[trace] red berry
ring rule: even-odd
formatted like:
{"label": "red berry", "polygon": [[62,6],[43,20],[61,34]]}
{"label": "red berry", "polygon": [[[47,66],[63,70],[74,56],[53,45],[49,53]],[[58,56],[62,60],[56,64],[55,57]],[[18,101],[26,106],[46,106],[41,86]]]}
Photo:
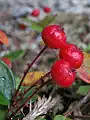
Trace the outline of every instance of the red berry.
{"label": "red berry", "polygon": [[44,12],[48,13],[51,12],[51,8],[49,7],[45,7],[43,8]]}
{"label": "red berry", "polygon": [[67,44],[65,47],[60,50],[59,56],[63,59],[67,61],[71,64],[73,68],[79,68],[81,65],[83,61],[83,54],[81,50],[76,46],[72,44]]}
{"label": "red berry", "polygon": [[32,16],[37,17],[40,15],[40,11],[37,7],[37,9],[34,9],[31,14]]}
{"label": "red berry", "polygon": [[12,66],[12,64],[9,58],[4,57],[0,59],[4,62],[4,63],[8,65],[9,68],[13,67]]}
{"label": "red berry", "polygon": [[63,60],[57,60],[54,64],[51,69],[51,74],[52,78],[56,83],[56,84],[61,86],[62,87],[68,87],[72,85],[75,80],[75,75],[77,74],[73,71],[72,70],[71,66],[70,65],[67,61]]}
{"label": "red berry", "polygon": [[64,46],[66,43],[66,35],[62,27],[58,25],[50,25],[48,26],[47,26],[43,29],[42,34],[42,38],[46,45],[51,48],[56,48],[56,49],[64,47]]}

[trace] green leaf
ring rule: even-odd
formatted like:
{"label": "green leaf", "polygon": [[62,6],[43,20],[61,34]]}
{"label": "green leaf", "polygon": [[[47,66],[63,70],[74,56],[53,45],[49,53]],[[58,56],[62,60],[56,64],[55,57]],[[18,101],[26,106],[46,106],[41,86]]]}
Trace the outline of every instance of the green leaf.
{"label": "green leaf", "polygon": [[[17,76],[15,76],[16,85],[16,89],[17,89],[20,83],[21,79]],[[21,88],[20,87],[20,89],[21,89]]]}
{"label": "green leaf", "polygon": [[32,28],[32,29],[37,31],[40,32],[43,30],[43,26],[41,26],[38,22],[34,21],[33,21],[30,19],[26,18],[22,19],[26,22],[30,23],[30,26],[28,27]]}
{"label": "green leaf", "polygon": [[7,106],[1,106],[0,104],[0,120],[6,120],[8,108]]}
{"label": "green leaf", "polygon": [[27,18],[22,19],[26,22],[30,23],[31,24],[30,27],[31,28],[34,30],[39,31],[37,32],[42,32],[43,28],[54,21],[56,18],[56,16],[54,15],[50,15],[46,16],[43,20],[38,21],[40,22],[33,21]]}
{"label": "green leaf", "polygon": [[90,45],[88,45],[87,48],[83,48],[85,49],[83,50],[87,52],[90,51]]}
{"label": "green leaf", "polygon": [[64,116],[60,115],[56,115],[54,118],[54,120],[73,120],[69,118],[67,118]]}
{"label": "green leaf", "polygon": [[56,115],[54,118],[54,120],[65,120],[66,118],[64,116],[60,115]]}
{"label": "green leaf", "polygon": [[41,25],[35,24],[34,23],[29,27],[36,31],[41,32],[42,32],[43,28],[44,27],[39,26]]}
{"label": "green leaf", "polygon": [[0,92],[9,100],[11,100],[12,94],[14,92],[15,84],[14,76],[10,68],[8,68],[8,67],[4,62],[0,60]]}
{"label": "green leaf", "polygon": [[9,102],[5,96],[0,92],[0,104],[3,105],[8,105],[9,103]]}
{"label": "green leaf", "polygon": [[90,85],[82,85],[84,86],[80,86],[77,91],[77,94],[84,95],[86,95],[90,90]]}
{"label": "green leaf", "polygon": [[57,16],[53,15],[49,15],[47,16],[42,20],[39,21],[41,22],[37,22],[42,26],[43,26],[43,28],[54,21],[55,20]]}
{"label": "green leaf", "polygon": [[17,59],[23,55],[24,54],[24,50],[19,50],[11,52],[8,54],[4,56],[7,57],[12,61],[16,60]]}

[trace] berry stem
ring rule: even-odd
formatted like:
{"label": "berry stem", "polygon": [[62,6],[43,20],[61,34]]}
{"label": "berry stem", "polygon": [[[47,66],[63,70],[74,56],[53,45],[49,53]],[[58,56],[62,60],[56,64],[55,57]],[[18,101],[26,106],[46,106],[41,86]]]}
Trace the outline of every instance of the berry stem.
{"label": "berry stem", "polygon": [[14,116],[19,112],[21,108],[23,108],[26,104],[34,95],[38,93],[41,88],[50,82],[51,82],[51,79],[47,81],[39,87],[37,89],[32,95],[28,97],[20,107],[14,112],[12,112],[12,113],[9,118],[10,118],[10,119]]}
{"label": "berry stem", "polygon": [[[12,108],[14,106],[18,105],[19,101],[20,103],[21,101],[24,97],[35,85],[41,81],[50,74],[50,71],[48,72],[37,81],[31,86],[29,87],[31,88],[29,88],[25,91],[23,96],[14,103],[16,104],[13,103],[11,107]],[[9,109],[9,112],[11,112],[11,109]]]}
{"label": "berry stem", "polygon": [[13,98],[13,101],[15,99],[18,93],[22,83],[28,72],[32,66],[40,56],[45,50],[47,47],[48,46],[44,46],[44,47],[38,54],[31,63],[30,63],[25,71],[23,76],[17,89]]}

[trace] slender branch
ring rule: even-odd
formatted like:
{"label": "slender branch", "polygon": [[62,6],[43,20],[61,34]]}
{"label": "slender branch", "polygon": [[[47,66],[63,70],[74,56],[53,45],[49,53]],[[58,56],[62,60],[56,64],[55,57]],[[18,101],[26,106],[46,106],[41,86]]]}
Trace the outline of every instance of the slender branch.
{"label": "slender branch", "polygon": [[26,104],[34,95],[38,93],[41,88],[50,82],[52,81],[50,80],[49,80],[43,84],[38,88],[37,89],[32,95],[27,98],[24,102],[16,111],[11,114],[9,118],[10,118],[10,119],[14,116],[19,112],[21,108],[23,108]]}
{"label": "slender branch", "polygon": [[73,110],[70,110],[64,113],[64,117],[65,115],[66,117],[70,115],[71,115],[71,114],[75,109],[80,107],[87,102],[90,97],[90,92],[88,92],[88,94],[84,97],[82,97],[84,98],[80,100],[72,109]]}
{"label": "slender branch", "polygon": [[90,118],[90,115],[70,115],[70,117],[75,118]]}
{"label": "slender branch", "polygon": [[[21,102],[22,99],[24,99],[24,97],[32,88],[33,87],[42,80],[50,74],[50,71],[48,72],[37,81],[31,86],[29,87],[31,88],[29,88],[25,91],[23,96],[14,103],[16,104],[12,104],[11,108],[13,108],[13,106],[15,106],[20,102]],[[11,110],[12,109],[9,109],[9,113]]]}
{"label": "slender branch", "polygon": [[24,74],[17,89],[13,98],[13,101],[15,99],[18,93],[22,83],[28,72],[32,66],[35,62],[45,50],[47,47],[48,46],[44,46],[44,47],[35,58],[32,62],[32,63],[29,64],[28,67],[24,73]]}
{"label": "slender branch", "polygon": [[25,91],[24,95],[28,93],[28,91],[30,91],[32,87],[33,87],[38,83],[41,81],[50,74],[50,71],[48,72],[37,81],[29,88]]}

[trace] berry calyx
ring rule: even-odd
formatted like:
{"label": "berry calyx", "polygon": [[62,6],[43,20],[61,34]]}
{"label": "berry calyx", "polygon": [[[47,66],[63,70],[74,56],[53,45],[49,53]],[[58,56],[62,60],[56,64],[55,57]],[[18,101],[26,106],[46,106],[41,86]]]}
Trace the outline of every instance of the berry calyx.
{"label": "berry calyx", "polygon": [[32,16],[37,17],[40,15],[40,10],[37,8],[33,10],[31,14]]}
{"label": "berry calyx", "polygon": [[60,48],[64,47],[64,46],[66,43],[66,35],[63,29],[60,25],[49,25],[45,27],[42,32],[42,38],[45,43],[48,47],[57,49]]}
{"label": "berry calyx", "polygon": [[5,57],[1,58],[1,59],[4,63],[8,65],[9,68],[13,67],[12,66],[12,64],[9,58]]}
{"label": "berry calyx", "polygon": [[81,50],[76,46],[72,44],[68,44],[63,48],[61,49],[59,54],[60,58],[61,58],[67,61],[71,64],[73,68],[77,68],[76,69],[80,67],[83,61],[83,54]]}
{"label": "berry calyx", "polygon": [[44,7],[43,10],[46,14],[47,13],[51,12],[51,8],[49,7]]}
{"label": "berry calyx", "polygon": [[75,80],[75,76],[76,74],[73,70],[72,72],[72,67],[71,66],[67,61],[63,60],[57,60],[53,65],[51,69],[51,74],[52,78],[56,83],[56,84],[61,86],[62,87],[68,87],[72,85]]}

